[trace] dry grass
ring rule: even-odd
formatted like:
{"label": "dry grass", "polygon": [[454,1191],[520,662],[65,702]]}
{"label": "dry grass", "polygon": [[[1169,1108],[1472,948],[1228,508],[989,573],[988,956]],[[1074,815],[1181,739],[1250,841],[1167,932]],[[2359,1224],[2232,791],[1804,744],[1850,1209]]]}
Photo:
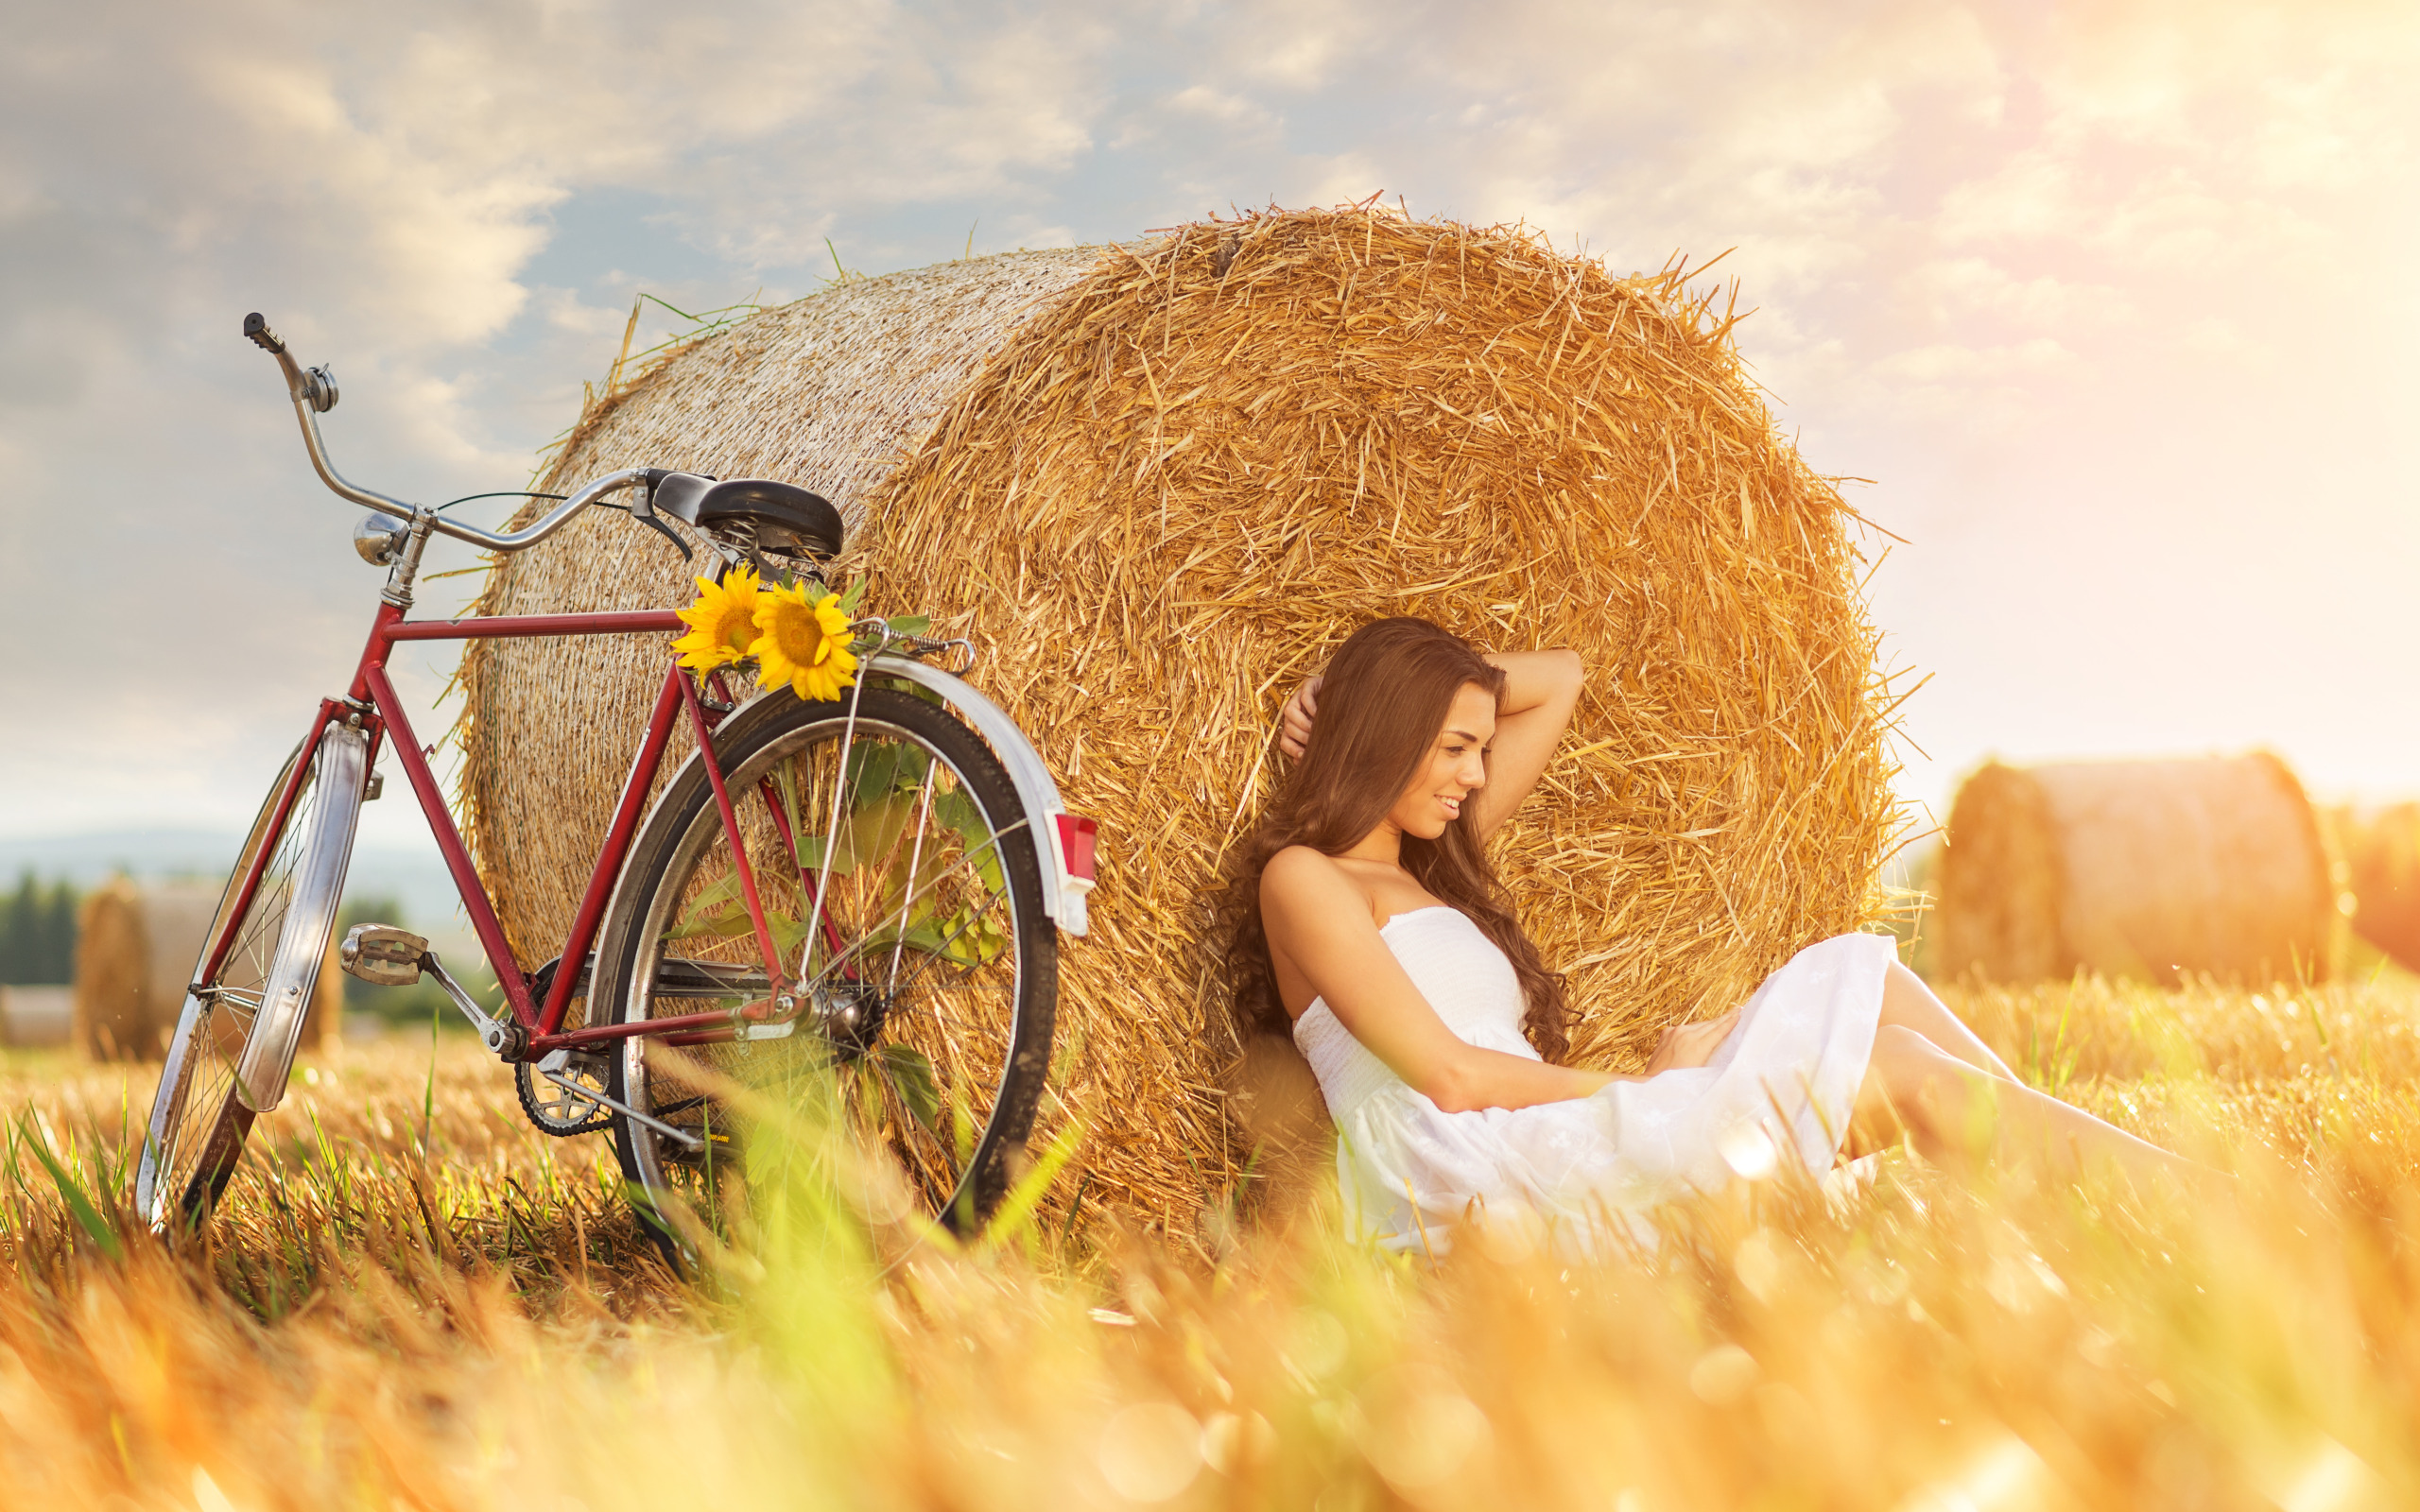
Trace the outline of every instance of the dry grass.
{"label": "dry grass", "polygon": [[[1872,919],[1871,879],[1895,827],[1873,629],[1859,606],[1854,516],[1784,440],[1741,366],[1725,310],[1694,295],[1677,271],[1624,279],[1528,234],[1351,208],[1199,224],[1033,274],[1030,306],[993,297],[1025,264],[974,262],[840,286],[704,340],[588,417],[549,476],[555,484],[644,462],[828,483],[858,528],[849,561],[885,611],[928,611],[982,648],[976,681],[1037,739],[1072,809],[1102,818],[1106,859],[1089,936],[1062,956],[1063,1098],[1081,1127],[1092,1204],[1183,1233],[1250,1154],[1218,973],[1201,936],[1222,857],[1276,777],[1269,742],[1278,701],[1355,627],[1381,614],[1422,613],[1494,646],[1573,645],[1592,670],[1566,749],[1498,850],[1548,962],[1569,972],[1582,1059],[1632,1061],[1671,1020],[1726,1009],[1798,948]],[[561,931],[660,670],[660,644],[477,649],[471,662],[467,787],[482,860],[518,940],[544,956]],[[500,566],[483,608],[553,610],[670,602],[686,591],[678,561],[658,542],[602,516]]]}
{"label": "dry grass", "polygon": [[57,1057],[0,1059],[0,1101],[20,1114],[0,1178],[0,1480],[13,1504],[165,1507],[1131,1506],[1915,1507],[2393,1506],[2420,1493],[2420,1254],[2412,1244],[2420,1102],[2410,1076],[2420,986],[2403,977],[2308,992],[2079,986],[1957,997],[2018,1067],[2122,1122],[2225,1160],[2244,1177],[2238,1203],[2207,1211],[2010,1180],[1970,1193],[1900,1160],[1863,1205],[1840,1212],[1767,1186],[1675,1215],[1679,1240],[1660,1261],[1567,1263],[1500,1237],[1433,1267],[1349,1251],[1318,1208],[1280,1233],[1211,1224],[1201,1248],[1032,1231],[977,1253],[925,1252],[886,1270],[865,1233],[811,1199],[702,1291],[654,1268],[587,1142],[544,1142],[518,1123],[506,1083],[466,1045],[429,1050],[402,1036],[317,1065],[240,1178],[214,1250],[179,1257],[74,1212],[29,1143],[39,1132],[83,1194],[116,1188],[126,1074]]}

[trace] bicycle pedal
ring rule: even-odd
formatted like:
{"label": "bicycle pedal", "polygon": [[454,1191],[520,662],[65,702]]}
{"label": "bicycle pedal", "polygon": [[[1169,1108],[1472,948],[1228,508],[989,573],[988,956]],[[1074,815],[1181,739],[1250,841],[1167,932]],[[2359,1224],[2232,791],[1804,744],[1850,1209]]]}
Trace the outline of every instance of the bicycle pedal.
{"label": "bicycle pedal", "polygon": [[421,978],[428,943],[427,939],[395,926],[365,922],[350,928],[338,951],[339,965],[345,972],[372,985],[395,987],[414,986]]}

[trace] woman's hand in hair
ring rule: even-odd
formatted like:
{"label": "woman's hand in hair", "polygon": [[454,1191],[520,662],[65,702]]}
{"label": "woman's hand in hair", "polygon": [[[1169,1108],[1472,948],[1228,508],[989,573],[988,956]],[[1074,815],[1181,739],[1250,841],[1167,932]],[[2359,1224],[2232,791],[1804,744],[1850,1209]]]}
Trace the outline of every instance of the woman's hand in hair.
{"label": "woman's hand in hair", "polygon": [[1301,760],[1306,749],[1316,708],[1317,694],[1323,680],[1322,677],[1314,675],[1304,681],[1288,700],[1281,713],[1280,748],[1289,759]]}
{"label": "woman's hand in hair", "polygon": [[1739,1011],[1736,1008],[1718,1019],[1692,1023],[1670,1026],[1664,1031],[1646,1069],[1651,1076],[1668,1070],[1703,1067],[1737,1025]]}

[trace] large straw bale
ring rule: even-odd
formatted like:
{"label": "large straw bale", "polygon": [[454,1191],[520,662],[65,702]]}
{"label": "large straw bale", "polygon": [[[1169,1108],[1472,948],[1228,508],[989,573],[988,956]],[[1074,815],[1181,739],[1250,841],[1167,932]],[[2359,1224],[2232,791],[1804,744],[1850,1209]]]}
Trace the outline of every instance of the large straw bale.
{"label": "large straw bale", "polygon": [[1991,763],[1965,781],[1954,804],[1942,863],[1934,972],[1946,980],[1975,972],[2004,983],[2065,977],[2080,970],[2169,984],[2199,974],[2249,983],[2325,975],[2336,901],[2318,822],[2298,781],[2274,754],[2257,752],[2241,757],[2055,765],[2020,768]]}
{"label": "large straw bale", "polygon": [[[858,529],[850,555],[886,611],[928,610],[983,650],[976,679],[1035,736],[1074,810],[1102,817],[1106,863],[1089,936],[1063,954],[1061,1099],[1086,1128],[1087,1197],[1183,1220],[1233,1175],[1246,1144],[1204,896],[1278,773],[1270,723],[1279,700],[1358,624],[1388,613],[1423,613],[1494,646],[1574,645],[1592,676],[1564,748],[1496,855],[1549,962],[1569,972],[1582,1059],[1632,1065],[1664,1023],[1725,1008],[1800,946],[1871,919],[1874,872],[1894,829],[1881,705],[1845,505],[1778,436],[1716,312],[1691,301],[1677,271],[1625,280],[1530,235],[1353,209],[1215,221],[1047,265],[1025,311],[963,318],[964,291],[1034,264],[996,258],[830,289],[701,343],[591,414],[547,478],[550,485],[641,462],[785,477],[839,497]],[[481,864],[519,949],[549,954],[563,934],[665,657],[660,642],[545,647],[480,643],[468,662],[465,790]],[[604,518],[500,564],[482,606],[493,612],[661,604],[685,596],[682,566],[658,541]],[[961,342],[929,413],[900,401],[889,368],[907,333]],[[881,434],[903,458],[887,474],[859,442],[823,451],[817,436]],[[861,388],[825,380],[829,360],[852,362]]]}
{"label": "large straw bale", "polygon": [[[598,456],[644,456],[644,465],[802,482],[836,503],[857,529],[871,494],[1036,303],[1085,275],[1093,251],[1020,252],[838,284],[821,295],[763,313],[660,364],[582,416],[541,489],[626,465]],[[547,643],[473,642],[464,658],[465,831],[516,951],[529,968],[557,954],[604,837],[611,797],[598,809],[596,792],[619,793],[666,660],[657,641],[596,639]],[[654,535],[608,513],[592,511],[540,547],[507,558],[478,606],[487,614],[660,608],[694,597],[691,566]],[[664,770],[668,774],[688,746],[685,729]]]}
{"label": "large straw bale", "polygon": [[2420,803],[2405,802],[2369,811],[2344,812],[2337,825],[2355,908],[2351,926],[2361,937],[2409,970],[2420,971]]}
{"label": "large straw bale", "polygon": [[[74,988],[73,1043],[96,1059],[150,1059],[164,1057],[222,893],[222,885],[176,882],[140,885],[121,875],[87,896],[82,907]],[[302,1044],[307,1048],[331,1048],[340,1031],[342,976],[335,964],[333,940],[303,1026]]]}

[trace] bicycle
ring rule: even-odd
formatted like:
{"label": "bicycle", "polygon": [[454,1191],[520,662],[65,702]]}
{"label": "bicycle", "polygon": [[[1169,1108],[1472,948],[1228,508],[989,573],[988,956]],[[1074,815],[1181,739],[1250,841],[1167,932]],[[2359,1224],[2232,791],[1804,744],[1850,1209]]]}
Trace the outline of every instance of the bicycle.
{"label": "bicycle", "polygon": [[[260,808],[224,890],[171,1039],[136,1175],[136,1209],[157,1232],[204,1224],[234,1172],[254,1120],[280,1105],[333,929],[361,804],[382,796],[381,744],[405,772],[502,991],[502,1009],[487,1012],[422,938],[391,925],[356,925],[341,945],[343,970],[381,986],[433,979],[515,1078],[525,1116],[550,1136],[607,1131],[648,1230],[677,1258],[691,1256],[700,1201],[744,1162],[752,1108],[820,1089],[846,1136],[890,1161],[890,1218],[913,1206],[962,1232],[977,1226],[1009,1190],[1049,1071],[1059,931],[1084,934],[1098,826],[1066,812],[1041,756],[1010,717],[967,682],[973,644],[927,638],[915,621],[851,620],[863,657],[845,696],[813,701],[785,687],[742,699],[723,668],[695,673],[672,658],[566,938],[553,958],[526,971],[505,935],[386,669],[394,647],[430,641],[663,633],[686,627],[675,610],[409,620],[421,558],[435,534],[509,554],[537,544],[594,505],[621,508],[688,553],[675,520],[719,562],[716,582],[740,566],[816,582],[844,540],[838,510],[795,484],[634,468],[610,472],[560,498],[521,530],[489,531],[349,483],[332,468],[317,421],[338,398],[328,368],[302,368],[257,313],[243,333],[279,361],[314,470],[326,488],[372,511],[354,528],[356,552],[389,574],[348,693],[325,699]],[[653,804],[641,811],[680,724],[696,741]]]}

